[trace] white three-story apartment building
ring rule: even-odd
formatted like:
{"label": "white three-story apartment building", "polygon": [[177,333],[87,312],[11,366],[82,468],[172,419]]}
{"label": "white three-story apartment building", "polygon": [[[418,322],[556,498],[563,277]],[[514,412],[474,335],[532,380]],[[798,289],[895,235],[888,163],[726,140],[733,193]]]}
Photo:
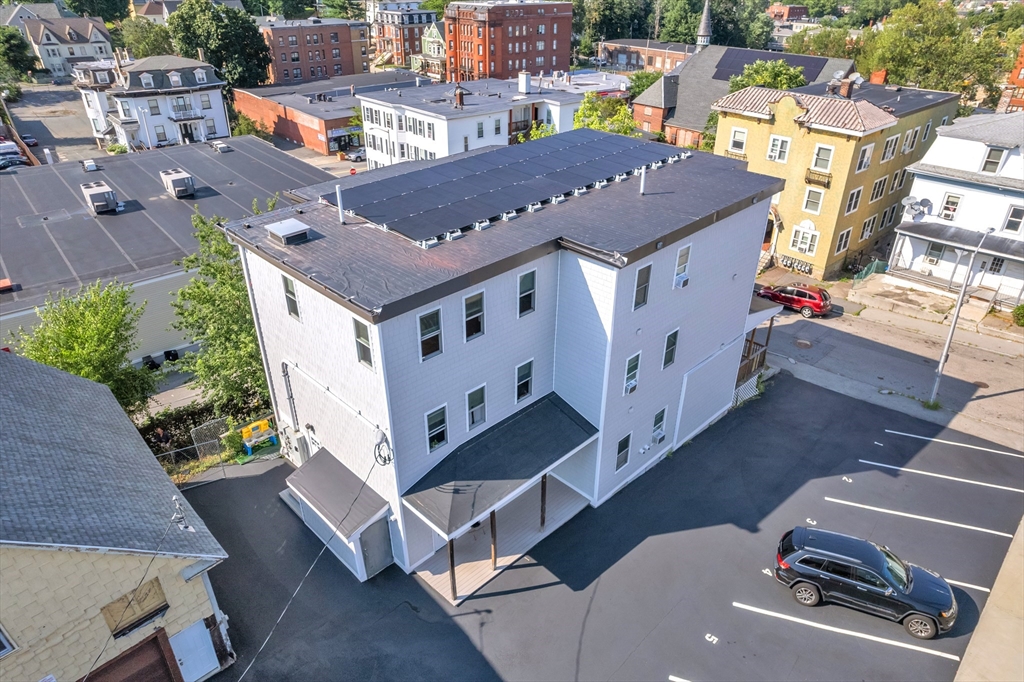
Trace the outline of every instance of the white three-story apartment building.
{"label": "white three-story apartment building", "polygon": [[[959,288],[966,278],[973,294],[1000,306],[1012,307],[1021,303],[1024,286],[1024,113],[973,115],[937,129],[938,137],[921,161],[908,167],[915,177],[902,222],[896,230],[900,236],[890,262],[890,272],[928,284]],[[982,244],[970,273],[968,267],[971,253]]]}
{"label": "white three-story apartment building", "polygon": [[414,162],[294,191],[309,202],[228,224],[224,229],[240,249],[277,418],[295,470],[282,496],[361,581],[394,562],[407,572],[416,571],[444,597],[457,604],[585,506],[600,504],[731,408],[746,334],[776,313],[779,307],[752,303],[753,278],[771,197],[784,181],[747,172],[734,160],[591,130],[578,130],[507,148],[458,155],[452,159]]}

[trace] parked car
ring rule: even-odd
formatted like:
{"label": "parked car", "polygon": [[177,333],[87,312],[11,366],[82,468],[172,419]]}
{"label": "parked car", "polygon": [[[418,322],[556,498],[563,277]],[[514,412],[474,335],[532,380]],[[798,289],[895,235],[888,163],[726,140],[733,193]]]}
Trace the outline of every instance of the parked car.
{"label": "parked car", "polygon": [[347,160],[354,161],[365,161],[366,157],[365,148],[353,147],[344,151]]}
{"label": "parked car", "polygon": [[25,145],[31,147],[37,146],[38,144],[37,140],[31,135],[22,135],[21,138]]}
{"label": "parked car", "polygon": [[0,160],[0,170],[5,170],[9,168],[20,166],[29,166],[30,164],[27,160],[15,157],[2,157]]}
{"label": "parked car", "polygon": [[902,560],[887,547],[851,536],[815,528],[797,527],[783,535],[777,549],[775,576],[779,582],[791,588],[794,599],[803,606],[814,606],[823,601],[834,602],[901,623],[911,636],[920,639],[930,639],[937,634],[948,632],[955,623],[958,607],[950,585],[937,573]]}
{"label": "parked car", "polygon": [[780,287],[765,286],[758,292],[760,296],[798,311],[804,318],[810,318],[815,315],[825,316],[831,312],[831,297],[825,289],[818,287],[798,283]]}

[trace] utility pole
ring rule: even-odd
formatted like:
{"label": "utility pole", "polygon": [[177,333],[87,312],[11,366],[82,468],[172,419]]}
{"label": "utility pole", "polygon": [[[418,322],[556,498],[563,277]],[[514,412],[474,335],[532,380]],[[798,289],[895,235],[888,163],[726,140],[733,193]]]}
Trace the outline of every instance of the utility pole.
{"label": "utility pole", "polygon": [[957,300],[952,318],[950,331],[946,340],[945,345],[936,370],[936,377],[929,403],[935,405],[944,367],[947,360],[961,309],[966,293],[968,284],[973,274],[973,266],[975,259],[983,244],[986,237],[994,232],[996,228],[989,228],[982,237],[978,245],[972,253],[964,279]]}

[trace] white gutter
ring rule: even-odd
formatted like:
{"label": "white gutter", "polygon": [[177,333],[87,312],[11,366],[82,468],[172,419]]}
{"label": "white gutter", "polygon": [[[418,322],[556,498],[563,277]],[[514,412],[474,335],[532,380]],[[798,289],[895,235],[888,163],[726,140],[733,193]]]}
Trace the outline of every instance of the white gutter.
{"label": "white gutter", "polygon": [[114,548],[76,545],[57,543],[39,543],[2,540],[0,546],[10,546],[20,548],[26,548],[55,551],[71,551],[92,552],[105,554],[159,556],[169,558],[187,558],[192,559],[221,561],[227,558],[227,555],[206,555],[169,552],[157,552],[150,550],[126,548]]}

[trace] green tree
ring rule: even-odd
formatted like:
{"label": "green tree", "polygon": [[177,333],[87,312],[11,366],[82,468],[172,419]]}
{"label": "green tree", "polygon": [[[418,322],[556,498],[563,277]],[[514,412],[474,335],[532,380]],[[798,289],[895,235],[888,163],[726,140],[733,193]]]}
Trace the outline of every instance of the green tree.
{"label": "green tree", "polygon": [[1006,50],[995,31],[985,31],[976,38],[967,22],[959,18],[953,5],[932,0],[919,0],[918,4],[908,4],[894,11],[887,21],[884,30],[878,31],[866,44],[858,65],[863,73],[887,69],[889,83],[960,93],[963,107],[974,99],[980,87],[985,90],[984,105],[994,107],[1001,95],[997,84],[1007,64]]}
{"label": "green tree", "polygon": [[[437,19],[443,19],[445,9],[452,0],[426,0],[420,5],[421,9],[436,12]],[[349,0],[328,0],[335,2],[340,1],[344,2]]]}
{"label": "green tree", "polygon": [[232,126],[232,136],[253,135],[268,142],[272,140],[272,135],[264,123],[255,120],[243,114],[238,114]]}
{"label": "green tree", "polygon": [[587,128],[634,137],[639,136],[632,115],[623,99],[608,97],[601,97],[592,92],[587,92],[574,117],[574,128]]}
{"label": "green tree", "polygon": [[[22,91],[20,83],[22,75],[13,68],[4,62],[0,62],[0,95],[6,102],[13,102],[21,99]],[[0,118],[4,115],[3,109],[0,109]],[[3,123],[8,124],[9,121],[4,120]]]}
{"label": "green tree", "polygon": [[29,45],[18,28],[11,26],[0,26],[0,64],[5,64],[18,73],[23,74],[36,68],[36,56],[32,53]]}
{"label": "green tree", "polygon": [[221,219],[217,217],[206,218],[197,212],[191,217],[199,247],[197,252],[184,258],[180,265],[195,273],[189,283],[178,291],[176,300],[172,304],[176,313],[174,328],[185,333],[185,338],[200,343],[202,353],[187,352],[177,363],[181,369],[192,374],[204,397],[220,411],[243,415],[251,414],[256,408],[267,403],[269,395],[245,280],[237,248],[231,245],[217,225]]}
{"label": "green tree", "polygon": [[[711,0],[712,28],[712,43],[716,45],[748,47],[763,50],[768,44],[774,25],[766,11],[770,0]],[[703,8],[703,0],[664,0],[663,18],[658,36],[660,40],[695,43]]]}
{"label": "green tree", "polygon": [[838,58],[858,59],[863,51],[864,42],[861,37],[850,37],[848,29],[840,28],[824,28],[814,33],[805,29],[794,34],[790,39],[786,47],[786,51],[792,53]]}
{"label": "green tree", "polygon": [[218,69],[230,87],[251,87],[265,82],[268,77],[268,68],[271,62],[271,53],[257,26],[243,10],[215,5],[208,0],[185,0],[168,20],[168,27],[175,46],[183,57],[198,58],[198,50],[203,48],[206,61]]}
{"label": "green tree", "polygon": [[100,17],[107,22],[116,22],[129,16],[129,0],[66,0],[67,7],[73,12],[81,16]]}
{"label": "green tree", "polygon": [[839,4],[837,0],[807,0],[806,4],[810,16],[817,18],[829,16],[839,16]]}
{"label": "green tree", "polygon": [[730,92],[734,92],[747,87],[758,85],[776,89],[790,89],[807,84],[803,74],[803,67],[794,67],[782,60],[758,60],[745,66],[742,74],[730,78]]}
{"label": "green tree", "polygon": [[289,19],[300,18],[305,18],[309,16],[309,12],[306,8],[306,4],[305,0],[267,0],[264,6],[271,15],[282,16]]}
{"label": "green tree", "polygon": [[156,55],[173,55],[174,51],[170,33],[167,27],[139,17],[134,17],[121,22],[121,32],[124,46],[131,50],[134,57],[138,59]]}
{"label": "green tree", "polygon": [[149,397],[155,389],[156,373],[131,365],[130,356],[139,346],[136,339],[138,322],[145,309],[145,303],[137,306],[131,302],[132,286],[115,281],[105,285],[98,281],[75,294],[63,289],[57,296],[49,295],[42,307],[35,310],[40,320],[33,330],[21,328],[11,334],[12,345],[17,353],[33,360],[106,385],[129,415],[137,414],[145,408]]}
{"label": "green tree", "polygon": [[532,122],[531,129],[526,133],[518,133],[518,140],[520,143],[535,140],[554,135],[557,132],[554,125],[549,125],[536,120]]}
{"label": "green tree", "polygon": [[649,88],[662,77],[662,72],[636,71],[630,74],[629,79],[630,84],[629,89],[630,98],[634,99]]}

